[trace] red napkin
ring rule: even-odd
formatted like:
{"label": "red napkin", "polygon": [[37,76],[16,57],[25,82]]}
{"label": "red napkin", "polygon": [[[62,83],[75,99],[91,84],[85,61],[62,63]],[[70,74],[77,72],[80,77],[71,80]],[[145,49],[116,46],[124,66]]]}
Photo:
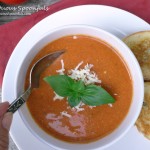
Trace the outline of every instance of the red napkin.
{"label": "red napkin", "polygon": [[112,6],[120,8],[128,11],[140,17],[146,21],[150,23],[150,0],[134,0],[136,1],[130,0],[63,0],[53,5],[49,6],[49,10],[47,11],[42,11],[35,13],[31,15],[4,25],[0,26],[0,87],[1,87],[3,76],[5,69],[6,65],[11,54],[15,47],[19,41],[27,31],[31,28],[38,22],[47,16],[57,11],[70,7],[79,5],[92,4],[99,4]]}

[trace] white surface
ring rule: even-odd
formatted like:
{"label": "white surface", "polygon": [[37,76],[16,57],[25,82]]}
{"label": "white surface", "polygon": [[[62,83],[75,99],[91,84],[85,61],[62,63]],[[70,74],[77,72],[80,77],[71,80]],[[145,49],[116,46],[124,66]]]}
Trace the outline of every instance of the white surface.
{"label": "white surface", "polygon": [[[22,60],[22,56],[25,55],[27,49],[32,46],[36,39],[52,29],[63,25],[74,24],[86,24],[95,26],[103,29],[115,35],[120,38],[122,38],[132,33],[143,30],[150,30],[150,25],[145,22],[141,19],[127,12],[112,7],[96,5],[89,5],[85,6],[79,6],[66,9],[58,12],[46,18],[31,29],[24,37],[19,43],[15,49],[11,57],[7,66],[4,78],[2,93],[2,100],[9,100],[11,103],[15,98],[15,91],[14,82],[16,78],[16,72],[15,72],[18,68],[18,63]],[[18,112],[15,113],[13,123],[11,129],[11,134],[14,140],[17,145],[21,150],[25,150],[29,149],[30,150],[34,149],[39,150],[43,149],[44,150],[53,150],[52,148],[38,140],[36,137],[31,134],[24,124]],[[122,139],[115,144],[105,150],[122,150],[131,149],[142,150],[140,149],[149,150],[150,148],[150,142],[145,138],[137,131],[134,126]],[[14,56],[18,55],[17,61]],[[22,49],[22,45],[25,47]]]}

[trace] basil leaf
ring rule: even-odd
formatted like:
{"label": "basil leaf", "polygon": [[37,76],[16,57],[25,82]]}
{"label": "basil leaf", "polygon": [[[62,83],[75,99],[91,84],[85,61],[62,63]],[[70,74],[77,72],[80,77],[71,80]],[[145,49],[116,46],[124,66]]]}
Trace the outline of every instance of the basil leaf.
{"label": "basil leaf", "polygon": [[78,81],[73,84],[72,85],[72,89],[73,91],[81,93],[84,92],[85,88],[84,82],[80,80]]}
{"label": "basil leaf", "polygon": [[68,102],[71,107],[75,107],[76,106],[80,103],[81,99],[81,97],[77,94],[79,93],[73,93],[73,95],[68,97]]}
{"label": "basil leaf", "polygon": [[85,90],[82,96],[82,99],[83,103],[88,104],[86,105],[96,106],[104,104],[113,103],[115,102],[115,100],[106,90],[99,86],[93,85],[90,85],[86,86]]}
{"label": "basil leaf", "polygon": [[55,75],[53,76],[45,77],[44,79],[52,88],[58,95],[63,97],[67,97],[69,105],[72,107],[73,107],[77,106],[80,102],[82,99],[82,102],[88,105],[95,106],[101,105],[103,104],[114,103],[115,101],[115,100],[106,90],[99,86],[93,85],[84,85],[83,81],[75,81],[69,77],[65,75]]}
{"label": "basil leaf", "polygon": [[52,88],[58,95],[64,97],[72,95],[72,91],[73,93],[71,86],[72,88],[72,86],[75,82],[74,80],[69,77],[65,75],[52,75],[54,76],[49,76],[44,78],[44,79]]}

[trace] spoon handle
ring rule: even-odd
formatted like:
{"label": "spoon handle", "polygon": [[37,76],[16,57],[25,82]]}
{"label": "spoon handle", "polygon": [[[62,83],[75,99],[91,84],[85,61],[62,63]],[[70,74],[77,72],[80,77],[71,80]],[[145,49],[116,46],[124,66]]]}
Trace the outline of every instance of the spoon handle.
{"label": "spoon handle", "polygon": [[18,98],[12,102],[7,110],[7,112],[11,112],[14,113],[17,109],[18,111],[19,107],[21,107],[25,102],[25,100],[21,97]]}
{"label": "spoon handle", "polygon": [[7,112],[11,112],[14,113],[15,112],[25,103],[31,92],[31,88],[30,88],[27,90],[19,97],[12,102],[7,110]]}

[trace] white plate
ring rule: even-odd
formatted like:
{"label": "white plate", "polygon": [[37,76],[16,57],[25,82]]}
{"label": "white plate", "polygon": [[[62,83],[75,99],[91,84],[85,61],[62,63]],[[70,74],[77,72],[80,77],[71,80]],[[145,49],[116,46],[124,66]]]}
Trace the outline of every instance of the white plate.
{"label": "white plate", "polygon": [[[16,75],[15,70],[19,69],[18,68],[18,63],[22,60],[22,56],[26,54],[28,49],[32,46],[32,43],[37,40],[40,36],[52,29],[63,25],[74,24],[83,24],[92,25],[103,29],[115,35],[120,38],[122,38],[132,33],[144,30],[150,30],[150,25],[141,19],[134,15],[128,12],[115,8],[107,6],[95,5],[85,5],[81,6],[78,6],[62,10],[51,15],[46,18],[33,27],[22,39],[18,44],[15,49],[8,63],[5,73],[4,77],[2,93],[2,97],[3,101],[8,99],[10,103],[17,97],[14,93],[14,82]],[[19,149],[24,150],[54,150],[51,148],[47,145],[38,140],[36,137],[31,134],[24,124],[18,112],[16,112],[13,119],[13,123],[10,131],[13,138]],[[145,138],[139,133],[134,126],[122,139],[115,144],[105,150],[125,150],[129,149],[129,150],[133,149],[140,150],[144,149],[145,150],[150,150],[150,141]],[[18,59],[15,59],[17,55]]]}

